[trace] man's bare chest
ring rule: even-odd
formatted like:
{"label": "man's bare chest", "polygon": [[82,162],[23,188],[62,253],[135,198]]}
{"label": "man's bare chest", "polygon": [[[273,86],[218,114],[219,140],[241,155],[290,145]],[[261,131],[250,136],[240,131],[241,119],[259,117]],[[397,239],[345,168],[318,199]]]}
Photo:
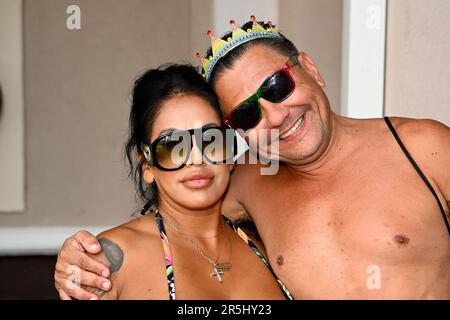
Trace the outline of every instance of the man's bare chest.
{"label": "man's bare chest", "polygon": [[442,255],[450,250],[449,238],[436,201],[418,176],[408,168],[401,168],[394,171],[388,168],[378,167],[376,172],[366,168],[355,168],[354,174],[345,173],[345,178],[315,183],[300,182],[298,183],[286,182],[279,188],[262,187],[259,201],[251,201],[245,206],[255,222],[272,262],[279,264],[279,257],[288,254],[313,260],[323,255],[333,260],[338,260],[349,255],[356,257],[361,255],[377,257],[394,261],[401,259],[414,259],[420,255],[424,259],[433,259]]}

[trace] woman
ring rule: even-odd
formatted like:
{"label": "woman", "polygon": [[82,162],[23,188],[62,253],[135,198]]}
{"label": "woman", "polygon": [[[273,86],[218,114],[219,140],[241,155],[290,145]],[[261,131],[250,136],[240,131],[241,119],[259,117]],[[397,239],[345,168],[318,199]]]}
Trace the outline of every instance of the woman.
{"label": "woman", "polygon": [[242,230],[221,215],[222,198],[226,190],[232,169],[233,143],[229,143],[229,129],[223,128],[221,114],[215,94],[193,67],[185,65],[171,65],[164,68],[149,70],[135,82],[130,119],[130,132],[126,150],[131,169],[141,195],[148,202],[142,213],[149,213],[123,225],[106,231],[98,235],[103,250],[101,254],[92,257],[109,266],[111,272],[112,290],[102,295],[103,299],[280,299],[292,298],[287,290],[276,277],[265,258],[261,243],[249,239]]}

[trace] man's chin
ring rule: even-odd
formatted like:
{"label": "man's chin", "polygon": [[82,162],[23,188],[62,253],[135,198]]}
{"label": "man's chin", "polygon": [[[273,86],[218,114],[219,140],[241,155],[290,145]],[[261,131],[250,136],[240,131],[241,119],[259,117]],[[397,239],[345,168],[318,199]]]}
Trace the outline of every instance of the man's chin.
{"label": "man's chin", "polygon": [[319,150],[319,146],[313,146],[306,144],[306,141],[303,141],[303,145],[298,144],[290,147],[291,148],[280,148],[279,156],[279,161],[289,165],[290,164],[295,165],[299,165],[309,163],[315,156]]}

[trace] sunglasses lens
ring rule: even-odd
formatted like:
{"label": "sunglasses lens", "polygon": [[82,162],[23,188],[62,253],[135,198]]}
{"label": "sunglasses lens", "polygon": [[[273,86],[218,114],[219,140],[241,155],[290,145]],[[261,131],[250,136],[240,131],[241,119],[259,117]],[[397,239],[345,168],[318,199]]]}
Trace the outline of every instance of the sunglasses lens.
{"label": "sunglasses lens", "polygon": [[212,128],[204,131],[202,137],[202,152],[204,157],[211,163],[224,163],[231,160],[234,155],[234,143],[235,131],[231,129],[223,128]]}
{"label": "sunglasses lens", "polygon": [[277,103],[282,101],[289,97],[289,96],[293,91],[295,86],[293,81],[289,74],[285,71],[280,70],[270,77],[263,86],[261,96],[268,101]]}
{"label": "sunglasses lens", "polygon": [[241,129],[245,131],[254,127],[258,124],[261,118],[260,108],[257,101],[251,101],[249,102],[245,102],[240,106],[234,110],[230,117],[230,121],[232,126],[236,129]]}
{"label": "sunglasses lens", "polygon": [[191,137],[188,132],[187,134],[181,133],[175,133],[164,137],[157,141],[155,148],[155,153],[156,161],[162,168],[167,169],[176,169],[181,167],[186,161],[189,156],[190,152],[190,147]]}

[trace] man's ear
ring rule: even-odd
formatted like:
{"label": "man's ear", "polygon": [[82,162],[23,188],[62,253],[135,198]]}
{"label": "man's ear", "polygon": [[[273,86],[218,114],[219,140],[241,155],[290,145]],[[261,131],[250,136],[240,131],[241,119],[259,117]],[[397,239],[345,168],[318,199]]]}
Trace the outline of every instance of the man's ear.
{"label": "man's ear", "polygon": [[315,64],[310,56],[305,52],[300,52],[298,56],[298,59],[302,67],[317,83],[317,84],[323,88],[326,85],[324,80],[321,75],[319,70]]}
{"label": "man's ear", "polygon": [[152,166],[145,160],[143,156],[140,152],[136,152],[136,157],[137,163],[141,163],[142,159],[143,161],[140,169],[141,171],[142,177],[145,183],[150,184],[154,182],[154,176],[152,172]]}

